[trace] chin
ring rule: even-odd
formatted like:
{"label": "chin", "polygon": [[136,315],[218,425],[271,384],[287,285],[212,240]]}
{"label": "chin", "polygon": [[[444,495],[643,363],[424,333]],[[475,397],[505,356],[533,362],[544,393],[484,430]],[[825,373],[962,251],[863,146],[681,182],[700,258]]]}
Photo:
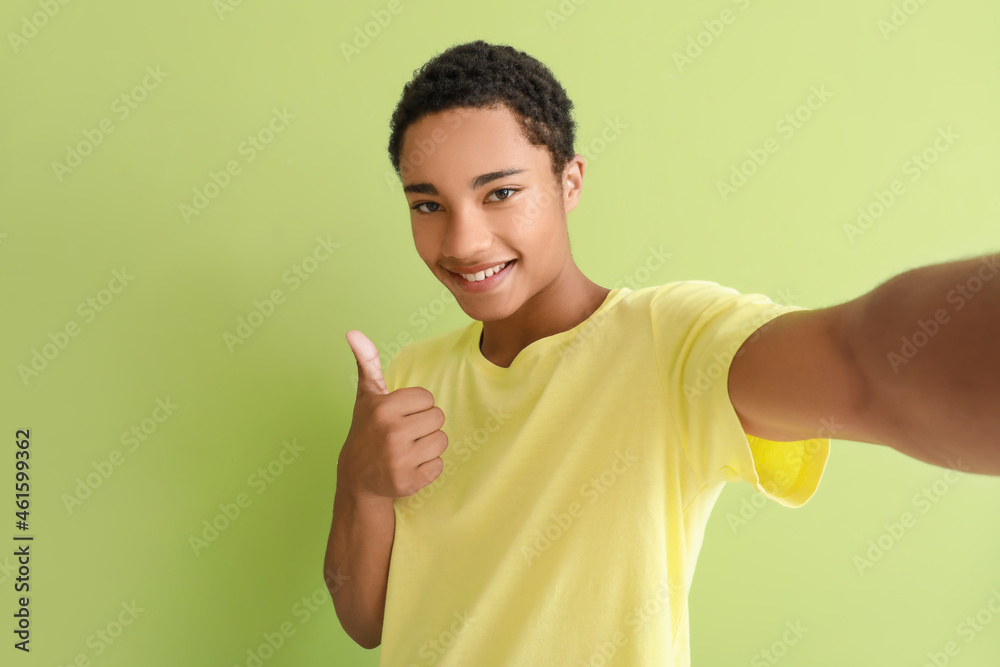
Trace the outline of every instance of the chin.
{"label": "chin", "polygon": [[503,320],[511,314],[505,307],[505,304],[490,305],[481,300],[476,300],[475,295],[466,295],[459,293],[452,292],[452,295],[458,305],[470,318],[481,321],[490,321]]}

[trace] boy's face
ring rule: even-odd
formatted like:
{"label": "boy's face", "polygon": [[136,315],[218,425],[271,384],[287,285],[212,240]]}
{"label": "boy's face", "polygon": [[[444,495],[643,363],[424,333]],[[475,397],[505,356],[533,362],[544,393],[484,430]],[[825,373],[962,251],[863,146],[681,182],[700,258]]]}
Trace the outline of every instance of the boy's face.
{"label": "boy's face", "polygon": [[[474,319],[485,321],[504,319],[517,311],[525,302],[548,287],[572,261],[565,214],[576,207],[581,192],[584,163],[580,154],[567,166],[559,183],[555,181],[547,148],[529,144],[522,135],[514,115],[504,105],[494,109],[451,109],[427,116],[406,128],[400,157],[402,182],[410,210],[411,226],[417,252],[437,278],[452,292],[462,309]],[[507,262],[502,270],[480,282],[470,282],[459,274],[473,273]],[[497,172],[521,170],[504,176]]]}

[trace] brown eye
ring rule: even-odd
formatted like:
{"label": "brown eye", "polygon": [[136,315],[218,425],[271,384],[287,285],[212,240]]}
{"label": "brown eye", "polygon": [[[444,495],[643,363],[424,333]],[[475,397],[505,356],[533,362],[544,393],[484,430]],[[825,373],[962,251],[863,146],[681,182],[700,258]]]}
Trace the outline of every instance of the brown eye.
{"label": "brown eye", "polygon": [[420,207],[428,205],[440,206],[435,202],[423,202],[410,207],[412,210],[416,210],[420,213],[424,214],[436,212],[436,210],[432,211],[425,211],[420,209]]}
{"label": "brown eye", "polygon": [[501,188],[496,190],[491,193],[491,196],[501,192],[505,192],[509,193],[508,195],[499,199],[501,201],[509,199],[514,193],[518,192],[518,189],[510,188]]}

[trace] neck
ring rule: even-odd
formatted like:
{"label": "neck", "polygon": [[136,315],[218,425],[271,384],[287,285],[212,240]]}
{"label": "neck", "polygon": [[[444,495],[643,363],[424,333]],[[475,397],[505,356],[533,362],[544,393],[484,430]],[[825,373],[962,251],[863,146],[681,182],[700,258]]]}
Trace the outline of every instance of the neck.
{"label": "neck", "polygon": [[502,320],[484,321],[480,344],[480,349],[484,357],[495,365],[506,368],[522,350],[534,341],[571,329],[584,321],[594,313],[605,300],[610,290],[591,282],[572,261],[555,280],[530,298],[513,314]]}

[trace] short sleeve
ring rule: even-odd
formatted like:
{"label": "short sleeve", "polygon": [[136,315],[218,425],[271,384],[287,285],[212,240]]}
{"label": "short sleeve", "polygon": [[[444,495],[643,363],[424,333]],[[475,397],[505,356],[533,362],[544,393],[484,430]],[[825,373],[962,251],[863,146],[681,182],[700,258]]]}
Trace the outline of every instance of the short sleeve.
{"label": "short sleeve", "polygon": [[785,442],[771,441],[746,434],[729,397],[728,378],[731,363],[740,347],[765,323],[786,312],[806,309],[799,306],[777,304],[762,294],[744,294],[714,282],[690,280],[666,284],[657,288],[650,302],[655,361],[669,410],[689,464],[705,485],[742,479],[767,496],[788,507],[798,507],[804,504],[817,489],[829,455],[830,438]]}

